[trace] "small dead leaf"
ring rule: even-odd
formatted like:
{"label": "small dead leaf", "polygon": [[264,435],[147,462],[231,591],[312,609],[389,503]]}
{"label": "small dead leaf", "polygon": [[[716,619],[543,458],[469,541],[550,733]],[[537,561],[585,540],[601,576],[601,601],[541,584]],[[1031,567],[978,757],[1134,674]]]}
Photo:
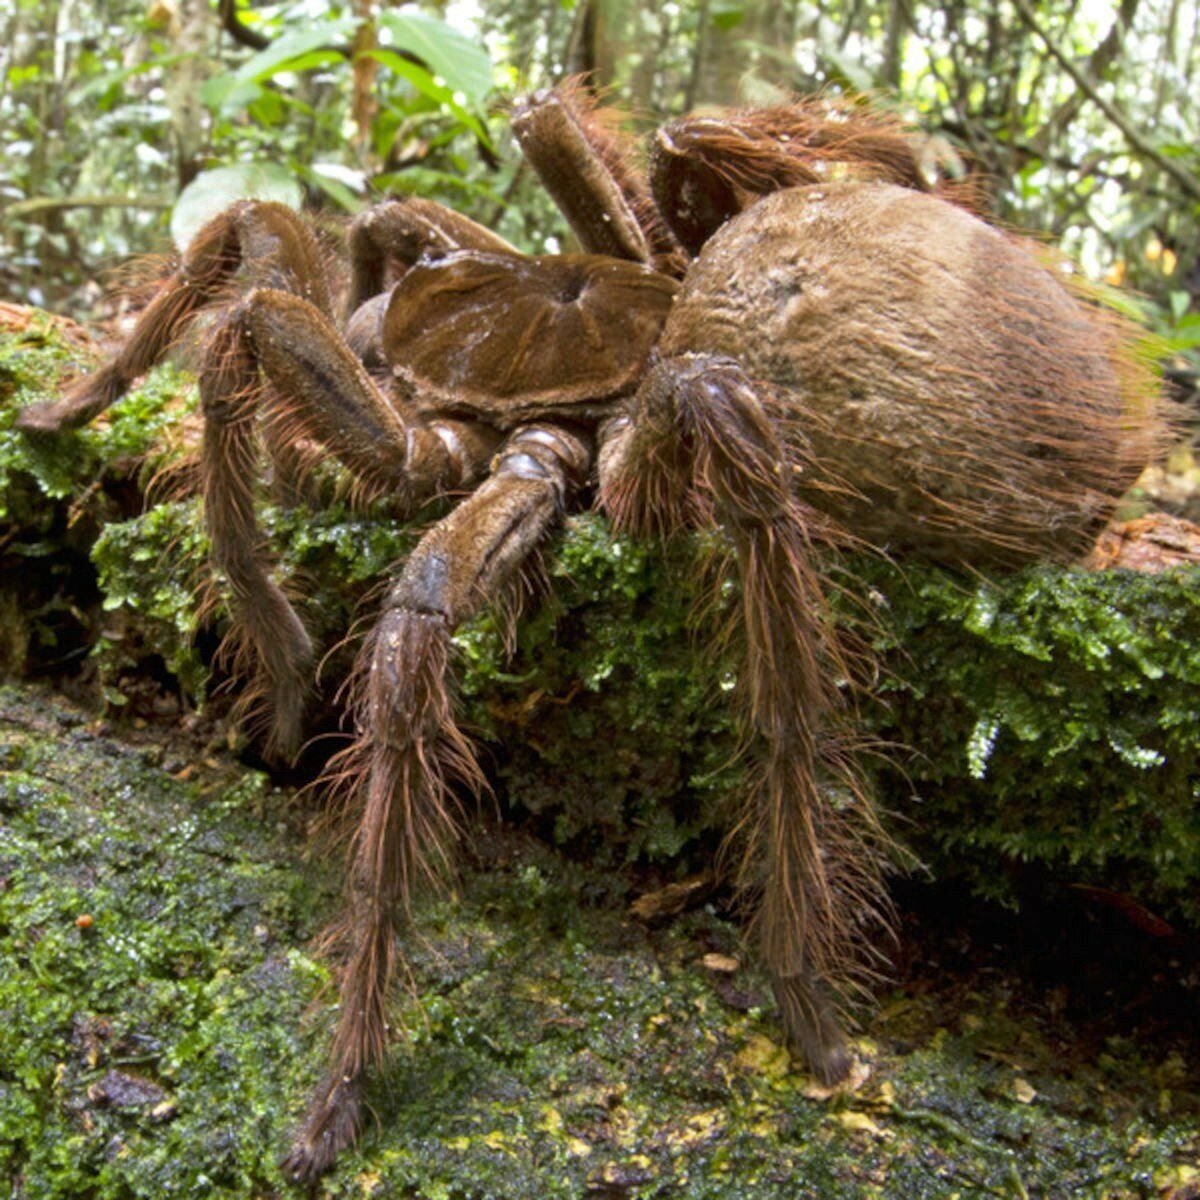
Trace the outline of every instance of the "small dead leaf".
{"label": "small dead leaf", "polygon": [[702,966],[706,969],[717,973],[732,974],[739,970],[741,965],[739,960],[734,957],[717,953],[709,953],[704,955],[700,961]]}
{"label": "small dead leaf", "polygon": [[832,1114],[833,1118],[848,1131],[867,1133],[874,1137],[882,1139],[892,1136],[890,1132],[877,1124],[872,1117],[865,1113],[848,1110]]}
{"label": "small dead leaf", "polygon": [[871,1075],[872,1071],[869,1061],[856,1057],[852,1067],[845,1080],[833,1085],[825,1085],[813,1080],[802,1089],[802,1093],[806,1098],[819,1101],[827,1100],[834,1096],[856,1092],[861,1089]]}
{"label": "small dead leaf", "polygon": [[634,919],[649,922],[676,915],[700,903],[713,886],[713,877],[708,874],[701,874],[667,886],[661,889],[643,894],[631,903],[629,910]]}

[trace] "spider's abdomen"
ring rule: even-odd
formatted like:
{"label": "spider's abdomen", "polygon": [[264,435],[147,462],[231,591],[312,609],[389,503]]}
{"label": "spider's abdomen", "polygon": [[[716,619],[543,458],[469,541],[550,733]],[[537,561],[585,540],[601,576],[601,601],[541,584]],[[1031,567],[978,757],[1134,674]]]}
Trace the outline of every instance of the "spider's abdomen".
{"label": "spider's abdomen", "polygon": [[913,546],[942,559],[1007,560],[1072,553],[1136,476],[1153,440],[1153,389],[1140,376],[1114,319],[1080,300],[1029,244],[998,231],[960,208],[910,190],[885,185],[833,183],[783,191],[760,201],[721,228],[694,262],[662,337],[662,354],[715,353],[733,357],[758,381],[786,435],[798,492],[875,544]]}
{"label": "spider's abdomen", "polygon": [[638,264],[600,256],[574,255],[532,257],[465,251],[411,268],[394,290],[383,321],[384,347],[398,377],[412,385],[425,408],[476,415],[501,428],[552,415],[594,418],[610,410],[613,400],[633,387],[643,371],[678,288],[675,281]]}

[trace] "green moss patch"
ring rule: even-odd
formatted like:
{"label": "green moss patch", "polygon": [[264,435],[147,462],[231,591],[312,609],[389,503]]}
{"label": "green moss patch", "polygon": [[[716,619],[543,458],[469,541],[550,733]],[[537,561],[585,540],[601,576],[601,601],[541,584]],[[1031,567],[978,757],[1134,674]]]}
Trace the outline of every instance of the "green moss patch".
{"label": "green moss patch", "polygon": [[[1039,1019],[1022,998],[1025,986],[992,969],[961,980],[934,966],[889,995],[858,1046],[872,1072],[858,1092],[822,1100],[788,1060],[762,979],[742,961],[736,928],[707,908],[655,929],[631,920],[619,900],[630,880],[577,863],[512,832],[483,832],[456,901],[427,906],[408,945],[415,991],[395,999],[398,1050],[369,1095],[373,1113],[361,1142],[316,1189],[317,1196],[516,1200],[586,1196],[717,1198],[818,1195],[832,1199],[961,1195],[1137,1197],[1186,1194],[1200,1151],[1194,1059],[1168,1038],[1155,1050],[1112,1034],[1096,1046],[1059,1019]],[[258,775],[190,759],[184,747],[117,743],[78,713],[12,687],[0,689],[0,1030],[0,1174],[16,1197],[272,1197],[291,1192],[276,1170],[308,1090],[320,1075],[332,1014],[325,969],[305,947],[334,904],[329,871],[306,861],[298,811]]]}

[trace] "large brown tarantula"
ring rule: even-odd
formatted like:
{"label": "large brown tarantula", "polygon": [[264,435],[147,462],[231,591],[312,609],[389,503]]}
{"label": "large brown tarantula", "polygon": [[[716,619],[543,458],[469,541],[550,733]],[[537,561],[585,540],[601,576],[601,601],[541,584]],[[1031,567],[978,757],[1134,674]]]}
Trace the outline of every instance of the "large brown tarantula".
{"label": "large brown tarantula", "polygon": [[984,223],[952,182],[927,179],[916,142],[892,119],[851,103],[813,102],[681,119],[656,134],[644,177],[621,138],[576,88],[558,88],[518,105],[512,123],[525,154],[566,216],[585,253],[527,257],[475,223],[426,200],[386,201],[353,222],[347,325],[339,334],[317,244],[299,217],[273,203],[236,203],[201,230],[114,360],[57,402],[24,412],[26,430],[55,430],[91,419],[183,336],[202,308],[215,311],[199,377],[205,425],[202,478],[213,566],[228,588],[235,638],[269,699],[276,752],[297,746],[314,653],[303,624],[271,574],[254,515],[260,436],[280,472],[293,474],[319,451],[335,456],[363,494],[397,496],[414,507],[435,494],[464,493],[461,503],[426,533],[391,588],[360,659],[355,741],[336,767],[352,781],[357,829],[337,942],[346,954],[332,1064],[285,1165],[297,1180],[318,1174],[356,1134],[362,1075],[386,1054],[389,982],[397,968],[396,931],[417,891],[446,877],[458,833],[454,790],[480,784],[471,749],[455,724],[446,675],[453,629],[504,590],[561,515],[594,480],[601,505],[620,529],[663,535],[690,527],[721,526],[740,573],[741,706],[757,772],[744,834],[749,847],[741,884],[757,896],[756,933],[790,1039],[819,1077],[838,1082],[853,1064],[841,1026],[843,1003],[870,975],[869,925],[886,906],[880,881],[883,840],[843,737],[847,666],[827,619],[812,547],[836,538],[973,565],[1072,555],[1085,545],[1149,455],[1154,435],[1153,388],[1135,365],[1123,330],[1078,296],[1030,244]]}

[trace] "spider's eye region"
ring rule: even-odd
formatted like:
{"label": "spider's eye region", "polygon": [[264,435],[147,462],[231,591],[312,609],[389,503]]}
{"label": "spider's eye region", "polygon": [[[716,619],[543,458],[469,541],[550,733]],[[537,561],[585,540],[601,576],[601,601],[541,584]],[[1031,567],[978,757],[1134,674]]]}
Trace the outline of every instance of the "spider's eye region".
{"label": "spider's eye region", "polygon": [[573,303],[581,299],[587,289],[587,280],[581,272],[571,272],[563,281],[558,293],[558,299],[561,304],[568,304]]}

